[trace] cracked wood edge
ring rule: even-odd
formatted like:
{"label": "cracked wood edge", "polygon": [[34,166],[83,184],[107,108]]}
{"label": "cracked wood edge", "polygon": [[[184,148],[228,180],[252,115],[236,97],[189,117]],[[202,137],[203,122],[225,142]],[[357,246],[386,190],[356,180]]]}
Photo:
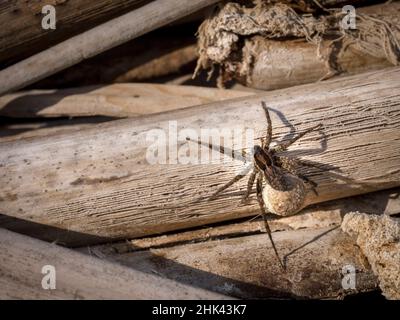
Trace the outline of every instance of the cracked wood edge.
{"label": "cracked wood edge", "polygon": [[[240,200],[246,184],[245,179],[230,188],[213,201],[194,201],[202,197],[206,197],[240,171],[242,164],[236,161],[219,164],[189,165],[175,164],[149,164],[144,157],[151,142],[145,140],[151,129],[168,129],[170,119],[177,122],[178,128],[229,128],[255,129],[255,138],[265,134],[266,124],[260,103],[263,99],[271,109],[275,138],[287,137],[291,124],[301,131],[320,122],[324,125],[323,131],[312,133],[294,145],[290,154],[322,164],[323,170],[313,169],[306,173],[319,184],[317,197],[310,192],[306,202],[311,204],[399,186],[400,142],[400,80],[400,67],[386,70],[265,93],[261,95],[220,102],[137,118],[113,121],[83,131],[46,137],[35,138],[0,144],[0,214],[0,226],[40,238],[75,246],[139,237],[249,216],[258,213],[258,206],[254,198],[248,205],[241,205]],[[340,176],[326,171],[326,166],[334,166],[341,170]],[[180,147],[187,148],[186,140]]]}

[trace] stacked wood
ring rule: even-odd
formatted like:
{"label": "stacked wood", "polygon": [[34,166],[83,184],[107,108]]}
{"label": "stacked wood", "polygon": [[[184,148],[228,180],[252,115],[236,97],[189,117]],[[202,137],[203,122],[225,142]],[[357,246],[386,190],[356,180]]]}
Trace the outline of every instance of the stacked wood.
{"label": "stacked wood", "polygon": [[149,134],[162,131],[172,140],[166,142],[171,150],[189,147],[184,135],[173,139],[175,124],[177,132],[184,128],[192,128],[198,132],[203,128],[230,129],[253,129],[255,138],[266,135],[266,123],[260,103],[264,100],[271,109],[274,137],[286,140],[294,135],[294,127],[301,131],[320,122],[324,125],[321,132],[314,132],[294,145],[290,154],[299,156],[316,164],[318,169],[300,169],[318,183],[318,197],[310,192],[306,203],[311,204],[399,186],[400,140],[398,98],[392,94],[399,89],[400,68],[387,70],[273,92],[143,117],[115,121],[77,132],[0,144],[1,188],[0,210],[4,215],[0,221],[0,226],[41,238],[76,246],[136,237],[191,227],[253,215],[258,212],[258,205],[254,199],[247,205],[240,202],[246,183],[245,178],[212,201],[206,200],[216,189],[234,177],[243,167],[243,162],[234,160],[224,163],[190,164],[177,163],[172,150],[166,164],[150,162],[146,156],[155,140],[149,139]]}
{"label": "stacked wood", "polygon": [[[71,0],[67,1],[2,1],[0,4],[0,63],[9,60],[14,60],[21,56],[26,57],[33,54],[70,37],[80,33],[92,27],[117,16],[139,7],[149,1],[139,0],[119,0],[110,2],[106,0],[94,1]],[[42,7],[46,5],[52,5],[56,11],[56,30],[52,29],[46,30],[42,28],[42,20],[45,15],[42,12]]]}
{"label": "stacked wood", "polygon": [[155,0],[137,9],[106,22],[76,36],[64,41],[49,49],[43,51],[5,69],[0,72],[0,81],[3,85],[0,89],[0,94],[2,94],[22,88],[55,73],[112,48],[127,42],[144,34],[174,21],[215,3],[218,0],[204,0],[192,2],[188,2],[183,5],[177,0]]}
{"label": "stacked wood", "polygon": [[[324,19],[305,15],[296,16],[304,22],[304,35],[301,27],[296,28],[295,13],[288,7],[283,6],[254,8],[252,13],[260,15],[260,19],[271,14],[272,21],[266,20],[265,25],[253,26],[251,20],[246,18],[247,12],[225,6],[226,15],[235,17],[237,21],[216,17],[212,17],[199,28],[199,57],[197,70],[220,66],[218,83],[220,87],[232,78],[247,86],[258,89],[269,90],[314,82],[340,74],[350,75],[400,64],[400,31],[398,27],[400,14],[400,2],[394,2],[357,8],[355,12],[357,19],[354,34],[348,34],[337,26],[344,17],[340,10],[334,11],[330,17]],[[319,36],[320,29],[327,29],[333,23],[331,34],[338,33],[336,37],[331,35]],[[225,23],[235,25],[225,28],[220,25]],[[281,20],[272,18],[279,15]],[[296,38],[288,41],[287,38]]]}
{"label": "stacked wood", "polygon": [[[156,275],[121,266],[119,264],[107,262],[51,244],[17,234],[0,228],[0,299],[7,299],[222,299],[227,298],[222,295],[210,292],[166,279]],[[54,274],[54,280],[49,279]]]}
{"label": "stacked wood", "polygon": [[[366,212],[383,216],[400,213],[399,189],[386,190],[346,199],[336,200],[308,208],[299,215],[269,221],[279,251],[286,264],[286,273],[280,269],[264,230],[263,220],[256,220],[205,228],[173,234],[150,237],[117,243],[78,249],[80,251],[104,259],[119,262],[127,266],[147,270],[151,269],[169,278],[239,298],[269,298],[273,297],[312,298],[342,298],[348,295],[377,290],[377,278],[373,273],[362,252],[356,245],[355,239],[346,235],[338,229],[342,221],[342,216],[353,211]],[[355,288],[345,288],[341,283],[350,264],[357,272]]]}

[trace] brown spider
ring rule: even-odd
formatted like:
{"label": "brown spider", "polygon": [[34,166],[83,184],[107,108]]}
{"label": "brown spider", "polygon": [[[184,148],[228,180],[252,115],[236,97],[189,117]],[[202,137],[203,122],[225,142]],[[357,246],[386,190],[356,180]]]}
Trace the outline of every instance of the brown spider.
{"label": "brown spider", "polygon": [[[277,258],[282,268],[286,270],[276,248],[267,219],[267,212],[281,216],[286,216],[295,214],[301,210],[305,205],[305,199],[307,194],[310,189],[317,194],[315,189],[317,184],[306,177],[298,173],[296,169],[299,165],[314,166],[312,164],[296,159],[278,154],[285,150],[296,141],[308,133],[320,128],[321,124],[315,126],[304,131],[288,141],[280,143],[273,147],[270,147],[272,136],[272,125],[268,109],[264,101],[260,102],[265,112],[268,125],[267,133],[266,137],[261,138],[261,146],[255,145],[253,152],[253,167],[247,168],[213,193],[208,200],[214,199],[223,191],[247,175],[253,169],[249,177],[247,185],[247,189],[242,201],[246,202],[252,190],[254,182],[256,181],[256,188],[257,200],[260,207],[266,230]],[[222,146],[216,148],[210,144],[206,144],[198,140],[198,144],[205,145],[222,153],[227,154]]]}

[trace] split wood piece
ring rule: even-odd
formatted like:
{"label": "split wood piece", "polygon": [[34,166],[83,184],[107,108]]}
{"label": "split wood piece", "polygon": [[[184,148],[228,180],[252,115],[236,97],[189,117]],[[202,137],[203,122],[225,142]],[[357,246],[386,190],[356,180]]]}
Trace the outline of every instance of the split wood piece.
{"label": "split wood piece", "polygon": [[163,112],[223,100],[252,95],[254,93],[232,90],[223,90],[212,88],[172,85],[137,83],[130,84],[116,84],[105,86],[96,86],[58,90],[34,90],[10,94],[0,97],[0,115],[11,117],[57,117],[64,116],[71,117],[99,115],[113,117],[132,117],[147,114]]}
{"label": "split wood piece", "polygon": [[1,71],[0,72],[1,94],[17,90],[75,64],[83,60],[105,51],[167,24],[212,4],[219,0],[202,0],[185,2],[183,5],[181,0],[156,0],[139,8],[91,29],[76,36],[64,41],[57,45],[30,57]]}
{"label": "split wood piece", "polygon": [[[249,204],[241,204],[241,199],[246,189],[247,179],[241,180],[212,201],[207,200],[217,189],[243,170],[243,161],[216,161],[204,164],[179,164],[173,150],[180,149],[181,155],[198,145],[186,142],[189,132],[182,129],[192,129],[199,133],[206,128],[225,129],[232,134],[249,129],[254,130],[254,138],[265,136],[267,127],[261,101],[265,101],[270,110],[275,138],[286,140],[295,135],[295,127],[299,133],[319,123],[323,124],[321,131],[311,133],[292,146],[288,155],[300,157],[316,164],[319,168],[300,168],[301,172],[318,183],[318,196],[310,192],[305,200],[311,204],[400,186],[400,125],[399,96],[395,94],[400,88],[400,68],[392,68],[381,71],[266,93],[261,95],[242,98],[136,118],[112,121],[83,131],[0,144],[0,214],[0,226],[36,237],[76,246],[138,237],[251,216],[260,212],[253,195]],[[165,164],[154,163],[156,137],[159,133],[159,157],[163,155],[165,144],[169,144],[169,154]],[[252,146],[245,142],[233,145],[226,138],[226,146],[235,149]],[[214,139],[214,143],[221,145],[222,141]]]}
{"label": "split wood piece", "polygon": [[[340,230],[339,226],[334,227],[277,232],[273,234],[275,243],[285,262],[287,269],[284,273],[276,260],[275,254],[265,234],[254,235],[155,249],[103,257],[110,261],[115,261],[142,271],[152,270],[156,273],[173,280],[215,291],[223,294],[245,299],[264,298],[292,298],[331,299],[342,298],[347,295],[376,290],[378,282],[368,263],[353,239]],[[343,289],[342,280],[349,265],[356,269],[356,288],[352,290]]]}
{"label": "split wood piece", "polygon": [[[297,230],[307,228],[326,228],[341,225],[343,215],[356,211],[368,214],[385,215],[394,215],[400,213],[400,187],[342,199],[329,201],[325,203],[310,206],[309,208],[304,209],[302,213],[294,216],[271,220],[269,222],[271,232],[280,231]],[[227,224],[225,225],[210,227],[159,236],[147,237],[108,244],[89,247],[83,247],[78,250],[92,254],[101,257],[130,252],[165,247],[169,247],[177,245],[221,239],[246,236],[265,232],[264,220],[251,218],[244,222]]]}
{"label": "split wood piece", "polygon": [[[135,268],[127,268],[117,264],[104,261],[64,248],[2,229],[0,229],[0,299],[7,299],[223,299],[228,297],[222,295],[163,278],[147,272],[139,271]],[[55,270],[55,280],[56,290],[45,290],[42,286],[42,280],[46,275],[51,276],[46,268],[44,275],[42,271],[44,266],[53,266]]]}

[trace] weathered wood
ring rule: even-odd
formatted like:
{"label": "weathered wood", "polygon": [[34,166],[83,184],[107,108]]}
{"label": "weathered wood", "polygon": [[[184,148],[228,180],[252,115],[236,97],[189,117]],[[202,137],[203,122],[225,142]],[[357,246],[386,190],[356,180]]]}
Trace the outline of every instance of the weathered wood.
{"label": "weathered wood", "polygon": [[[0,1],[0,62],[21,55],[31,54],[47,48],[52,45],[71,36],[75,35],[85,30],[109,19],[125,13],[150,1],[140,0],[119,0],[113,1],[103,0],[93,1],[71,0],[65,1],[45,0],[39,1]],[[42,28],[42,20],[44,16],[42,13],[42,7],[49,4],[56,8],[56,16],[57,22],[56,29],[46,30]]]}
{"label": "weathered wood", "polygon": [[[340,225],[345,214],[353,212],[361,212],[369,214],[382,215],[395,215],[400,213],[400,188],[395,188],[347,198],[329,201],[321,204],[313,205],[303,210],[301,214],[289,217],[285,217],[278,219],[270,219],[269,225],[272,232],[281,231],[299,230],[306,228],[326,228]],[[119,254],[163,247],[169,247],[184,244],[229,238],[246,236],[265,232],[264,220],[259,216],[257,219],[252,218],[245,222],[226,224],[219,226],[207,227],[176,233],[158,236],[154,236],[89,247],[80,248],[80,252],[89,252],[97,256],[102,257]]]}
{"label": "weathered wood", "polygon": [[[330,227],[277,232],[273,233],[274,241],[286,264],[286,272],[282,272],[270,243],[265,234],[260,234],[211,240],[204,242],[118,254],[104,255],[104,259],[115,261],[142,271],[151,270],[165,277],[188,284],[239,298],[266,298],[275,297],[308,298],[318,299],[325,298],[340,298],[346,295],[369,291],[377,289],[377,279],[359,248],[355,245],[355,241],[340,230],[338,226]],[[342,285],[342,269],[351,264],[357,271],[356,279],[357,283],[355,290],[345,290]]]}
{"label": "weathered wood", "polygon": [[[292,40],[282,41],[269,40],[257,35],[250,40],[249,39],[243,51],[243,55],[254,56],[251,74],[247,78],[247,85],[251,87],[266,90],[270,90],[308,83],[311,83],[322,79],[333,72],[326,61],[322,59],[315,45],[305,41],[296,41]],[[354,45],[349,47],[338,55],[336,63],[340,68],[342,73],[348,75],[381,69],[393,65],[384,57],[379,58],[360,52]],[[395,26],[400,23],[400,2],[394,2],[394,3],[358,8],[356,12],[364,14],[374,14],[391,22]],[[393,30],[394,34],[400,42],[400,29],[398,28]],[[322,48],[326,46],[331,42],[327,40],[320,44]],[[290,61],[290,63],[281,63],[284,61]]]}
{"label": "weathered wood", "polygon": [[[0,299],[7,299],[223,299],[228,297],[219,294],[207,291],[163,278],[150,273],[139,271],[134,268],[127,268],[115,263],[106,262],[71,250],[14,233],[0,228]],[[55,280],[56,290],[46,290],[42,288],[42,279],[48,272],[42,273],[42,268],[49,265],[55,267]]]}
{"label": "weathered wood", "polygon": [[[169,140],[170,151],[177,145],[182,151],[188,151],[187,132],[181,133],[178,142],[172,138],[176,120],[177,130],[192,128],[199,133],[201,128],[210,128],[231,130],[251,128],[255,131],[254,136],[259,137],[266,134],[266,121],[260,103],[263,99],[270,106],[275,138],[289,139],[294,133],[294,126],[301,131],[320,122],[324,125],[322,131],[312,133],[294,145],[289,155],[296,155],[319,164],[320,169],[300,170],[318,183],[318,197],[310,192],[306,202],[312,204],[398,186],[400,182],[400,124],[399,97],[396,93],[400,87],[400,67],[387,70],[266,93],[262,95],[242,98],[143,117],[114,121],[81,132],[0,144],[0,198],[1,226],[46,239],[64,242],[70,245],[84,244],[136,237],[253,215],[259,208],[254,198],[249,204],[241,204],[240,200],[246,187],[245,178],[211,202],[206,198],[243,169],[242,161],[217,162],[202,164],[172,164],[176,157],[171,153],[166,164],[151,164],[146,157],[155,141],[148,138],[151,129],[164,129]],[[342,172],[326,172],[333,166]],[[227,144],[232,149],[242,148],[237,145]],[[251,146],[243,142],[243,147]]]}
{"label": "weathered wood", "polygon": [[15,93],[0,97],[0,115],[11,117],[56,117],[65,116],[72,117],[97,115],[115,117],[130,117],[154,113],[162,112],[234,98],[248,96],[253,93],[234,90],[223,90],[212,88],[204,88],[200,87],[156,84],[135,83],[133,84],[117,84],[106,86],[97,86],[58,90],[35,90]]}
{"label": "weathered wood", "polygon": [[51,118],[41,119],[41,121],[36,121],[28,122],[24,121],[20,124],[19,119],[13,123],[8,119],[4,123],[0,124],[0,143],[8,141],[13,141],[35,137],[39,137],[50,136],[56,134],[78,131],[91,127],[94,125],[108,121],[114,120],[114,118],[106,117],[81,117],[77,118],[73,118],[65,119],[66,118],[57,119]]}
{"label": "weathered wood", "polygon": [[[255,60],[251,74],[247,79],[247,85],[253,88],[265,90],[271,90],[319,81],[333,72],[326,62],[319,57],[315,45],[305,42],[291,40],[285,41],[277,41],[264,39],[257,36],[248,42],[249,46],[245,52],[252,52],[251,54],[255,56]],[[338,64],[341,68],[343,74],[350,75],[369,71],[382,69],[391,66],[391,63],[384,58],[378,58],[358,52],[350,46],[338,59]],[[284,61],[290,61],[290,64],[282,63]],[[322,45],[329,44],[326,40]]]}
{"label": "weathered wood", "polygon": [[0,81],[3,85],[0,89],[0,94],[2,94],[22,88],[32,83],[73,65],[81,61],[119,45],[155,29],[181,18],[218,1],[219,0],[202,0],[185,2],[184,4],[179,0],[155,0],[137,9],[93,28],[76,36],[64,41],[57,45],[37,54],[1,71],[0,72]]}
{"label": "weathered wood", "polygon": [[170,77],[176,74],[192,72],[198,55],[197,50],[196,39],[194,35],[195,31],[188,28],[183,33],[182,28],[174,27],[169,27],[152,32],[89,59],[83,61],[52,76],[46,78],[34,84],[34,88],[46,89],[78,87],[112,83],[141,82],[154,81],[161,82],[166,77]]}

